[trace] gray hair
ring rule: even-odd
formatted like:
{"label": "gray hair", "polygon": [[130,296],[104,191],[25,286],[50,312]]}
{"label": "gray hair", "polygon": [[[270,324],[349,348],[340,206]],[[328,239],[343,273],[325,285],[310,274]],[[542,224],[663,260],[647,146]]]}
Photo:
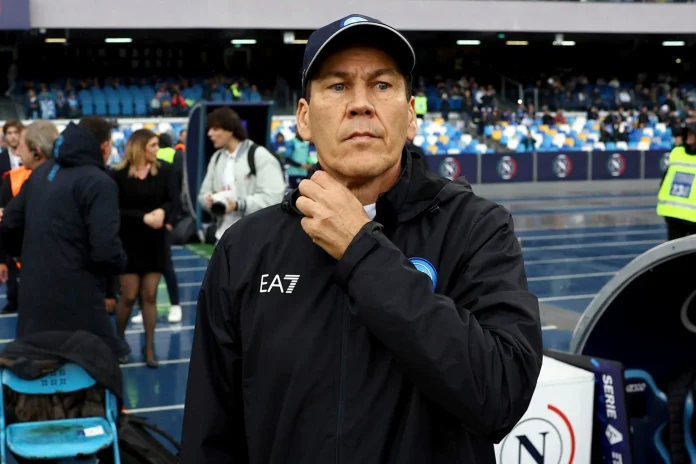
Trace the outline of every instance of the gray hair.
{"label": "gray hair", "polygon": [[40,149],[42,156],[47,159],[51,157],[54,143],[59,136],[59,132],[56,126],[52,123],[48,121],[38,121],[29,125],[26,129],[26,142],[30,150],[35,153]]}

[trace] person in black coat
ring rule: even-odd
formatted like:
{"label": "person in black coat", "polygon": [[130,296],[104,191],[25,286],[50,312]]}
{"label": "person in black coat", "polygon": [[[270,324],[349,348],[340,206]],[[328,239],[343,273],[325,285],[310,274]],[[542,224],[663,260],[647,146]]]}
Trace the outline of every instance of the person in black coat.
{"label": "person in black coat", "polygon": [[157,287],[167,266],[169,249],[166,237],[166,226],[176,220],[178,191],[171,165],[156,160],[159,144],[157,135],[146,129],[134,131],[128,141],[125,156],[111,173],[118,186],[121,221],[120,236],[128,258],[128,265],[120,277],[121,295],[116,307],[118,333],[123,335],[136,299],[140,296],[145,332],[145,343],[143,354],[148,367],[157,367],[154,345],[154,337],[157,313],[156,308]]}
{"label": "person in black coat", "polygon": [[126,256],[119,238],[118,190],[115,184],[105,171],[105,161],[111,153],[111,125],[102,118],[92,117],[83,119],[78,125],[70,123],[56,141],[53,148],[53,159],[46,161],[35,169],[18,194],[5,208],[0,230],[4,247],[11,256],[20,256],[23,265],[22,284],[19,289],[19,310],[17,325],[17,339],[45,331],[87,331],[101,337],[119,358],[131,352],[128,346],[117,334],[105,310],[105,289],[110,276],[121,273],[126,266]]}
{"label": "person in black coat", "polygon": [[[5,178],[8,172],[22,164],[20,155],[18,153],[20,139],[20,135],[24,129],[23,124],[17,120],[8,120],[3,127],[3,133],[7,148],[0,152],[0,178]],[[3,254],[0,258],[0,274],[7,277],[7,305],[2,309],[2,313],[14,313],[17,311],[18,289],[18,283],[19,271],[13,258]],[[3,209],[7,202],[3,202],[0,206]]]}

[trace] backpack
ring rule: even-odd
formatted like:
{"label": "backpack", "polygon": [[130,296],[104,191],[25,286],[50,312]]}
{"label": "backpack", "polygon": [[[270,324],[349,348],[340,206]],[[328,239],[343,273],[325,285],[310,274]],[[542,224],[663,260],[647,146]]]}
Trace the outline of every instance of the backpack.
{"label": "backpack", "polygon": [[[140,416],[129,414],[122,414],[119,419],[118,430],[120,459],[122,464],[178,464],[179,460],[180,443],[174,438],[151,423],[146,419]],[[174,448],[175,452],[171,451],[156,438],[153,433],[163,438]]]}
{"label": "backpack", "polygon": [[[255,160],[255,155],[256,151],[259,146],[258,144],[252,142],[247,153],[247,159],[250,172],[249,177],[257,175]],[[284,168],[283,163],[278,156],[273,155],[273,158],[278,162],[281,169],[281,173],[284,173]],[[217,154],[214,162],[216,167],[222,153],[221,152]]]}

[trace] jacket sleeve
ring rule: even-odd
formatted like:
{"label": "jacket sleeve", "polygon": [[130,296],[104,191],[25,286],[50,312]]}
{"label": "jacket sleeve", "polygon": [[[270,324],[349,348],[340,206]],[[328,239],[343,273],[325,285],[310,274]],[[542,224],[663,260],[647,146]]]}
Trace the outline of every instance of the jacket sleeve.
{"label": "jacket sleeve", "polygon": [[445,295],[433,292],[431,279],[413,266],[400,250],[383,235],[380,224],[370,222],[358,233],[335,269],[335,278],[355,302],[352,306],[356,316],[389,350],[404,373],[420,391],[456,417],[465,429],[496,442],[502,439],[522,417],[531,401],[542,363],[542,340],[538,299],[528,291],[521,248],[514,234],[511,216],[502,207],[496,206],[478,218],[468,232],[462,233],[463,242],[451,241],[450,249],[443,252],[458,257],[458,269],[440,289]]}
{"label": "jacket sleeve", "polygon": [[2,239],[2,243],[1,247],[8,256],[20,258],[22,251],[25,223],[25,209],[27,192],[30,182],[28,180],[22,187],[16,197],[12,198],[4,208],[2,220],[0,224],[0,231]]}
{"label": "jacket sleeve", "polygon": [[256,184],[255,191],[251,192],[244,198],[238,201],[238,210],[248,215],[270,206],[281,203],[283,200],[285,192],[285,179],[280,164],[270,152],[263,147],[259,146],[256,151],[255,155],[256,167]]}
{"label": "jacket sleeve", "polygon": [[221,241],[215,248],[199,293],[197,316],[189,370],[182,430],[181,462],[203,464],[248,463],[242,392],[242,367],[241,342],[237,327],[239,326],[230,310],[238,304],[235,298],[230,270],[230,259]]}
{"label": "jacket sleeve", "polygon": [[106,176],[86,176],[81,196],[82,210],[84,211],[90,247],[90,256],[93,268],[98,272],[108,275],[118,275],[125,269],[127,259],[119,237],[120,221],[120,216],[115,213],[119,210],[118,187],[112,179]]}
{"label": "jacket sleeve", "polygon": [[198,203],[206,210],[208,210],[208,207],[206,203],[206,199],[207,195],[215,193],[213,189],[213,181],[215,174],[215,167],[217,164],[216,162],[221,154],[215,153],[208,164],[207,171],[199,191],[198,198]]}
{"label": "jacket sleeve", "polygon": [[2,185],[0,188],[0,207],[3,208],[7,205],[12,198],[12,186],[11,177],[7,175],[2,181]]}

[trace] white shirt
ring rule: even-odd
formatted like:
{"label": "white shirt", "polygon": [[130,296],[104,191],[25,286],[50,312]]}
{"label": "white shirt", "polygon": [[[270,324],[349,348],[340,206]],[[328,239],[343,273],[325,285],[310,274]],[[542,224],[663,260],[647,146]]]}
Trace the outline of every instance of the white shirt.
{"label": "white shirt", "polygon": [[[225,192],[225,198],[232,200],[237,201],[235,171],[236,159],[239,149],[239,145],[232,153],[225,149],[221,155],[225,161],[225,168],[223,176],[223,183],[222,192]],[[222,222],[218,228],[215,235],[218,240],[222,237],[223,233],[232,225],[242,218],[242,214],[237,211],[232,211],[224,215]]]}
{"label": "white shirt", "polygon": [[11,148],[8,147],[9,158],[10,160],[11,169],[15,169],[21,166],[21,157],[17,155],[16,155],[12,152]]}
{"label": "white shirt", "polygon": [[374,202],[373,204],[367,205],[364,206],[365,211],[370,219],[373,221],[376,215],[376,205]]}

